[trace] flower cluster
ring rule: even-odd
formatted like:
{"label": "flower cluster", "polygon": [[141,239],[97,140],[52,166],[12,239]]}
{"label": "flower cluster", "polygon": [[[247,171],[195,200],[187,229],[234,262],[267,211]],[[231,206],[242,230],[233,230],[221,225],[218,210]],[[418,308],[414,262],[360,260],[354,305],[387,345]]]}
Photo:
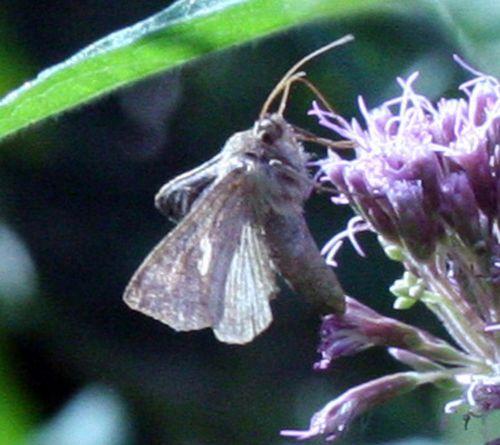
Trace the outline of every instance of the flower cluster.
{"label": "flower cluster", "polygon": [[361,97],[358,103],[365,125],[354,119],[348,121],[314,103],[310,114],[316,116],[322,124],[354,144],[355,157],[348,161],[333,151],[321,164],[322,180],[334,185],[339,194],[331,200],[338,204],[350,204],[356,214],[348,228],[341,236],[337,236],[326,246],[328,263],[335,265],[335,254],[346,235],[353,240],[355,232],[366,230],[375,231],[388,257],[402,263],[406,272],[391,287],[397,309],[407,309],[417,302],[423,303],[438,317],[457,345],[452,345],[420,329],[381,315],[352,298],[347,298],[347,310],[343,316],[329,315],[323,320],[319,350],[323,358],[315,366],[324,370],[335,358],[355,353],[374,345],[385,346],[394,358],[411,367],[412,371],[385,376],[352,389],[331,402],[314,416],[308,431],[283,431],[284,435],[305,439],[319,435],[333,440],[340,436],[355,417],[375,405],[425,383],[447,382],[460,390],[461,397],[447,404],[445,411],[454,413],[461,405],[470,414],[481,415],[500,408],[500,82],[493,77],[477,73],[475,78],[459,87],[465,97],[454,99],[442,99],[435,104],[413,90],[416,72],[406,80],[398,79],[403,94],[369,111]]}

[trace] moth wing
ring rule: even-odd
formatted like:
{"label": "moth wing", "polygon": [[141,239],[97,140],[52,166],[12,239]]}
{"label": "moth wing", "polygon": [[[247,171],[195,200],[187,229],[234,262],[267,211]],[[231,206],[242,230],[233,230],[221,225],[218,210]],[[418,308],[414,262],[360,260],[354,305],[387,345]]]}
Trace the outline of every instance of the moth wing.
{"label": "moth wing", "polygon": [[[246,175],[239,169],[235,169],[214,184],[196,201],[188,214],[154,249],[135,273],[125,291],[124,300],[129,306],[166,324],[179,331],[184,331],[213,327],[220,340],[232,343],[246,343],[270,324],[272,317],[268,301],[276,290],[274,273],[269,254],[261,233],[254,225],[256,221],[249,188],[251,184]],[[238,327],[229,327],[234,322]]]}
{"label": "moth wing", "polygon": [[272,315],[269,300],[278,290],[275,283],[275,274],[267,246],[264,242],[260,227],[245,224],[242,228],[239,242],[230,264],[224,290],[225,294],[223,315],[213,327],[214,333],[219,340],[229,343],[236,343],[241,344],[249,342],[261,332],[268,327],[272,320]]}

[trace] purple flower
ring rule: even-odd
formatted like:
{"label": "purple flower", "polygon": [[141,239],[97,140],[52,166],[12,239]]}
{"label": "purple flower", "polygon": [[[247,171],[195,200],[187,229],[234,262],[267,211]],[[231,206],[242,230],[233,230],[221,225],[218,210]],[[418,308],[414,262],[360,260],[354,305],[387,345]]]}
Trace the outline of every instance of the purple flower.
{"label": "purple flower", "polygon": [[[425,259],[435,250],[437,241],[450,232],[458,234],[464,241],[480,227],[486,227],[498,219],[498,191],[500,123],[500,87],[496,79],[484,76],[461,86],[470,99],[441,100],[435,107],[430,101],[414,92],[412,85],[418,76],[416,72],[407,81],[399,80],[404,92],[401,97],[390,100],[378,108],[368,111],[362,98],[359,99],[360,108],[366,123],[366,130],[355,119],[351,122],[322,109],[315,102],[310,113],[319,117],[320,122],[356,144],[356,159],[352,161],[341,160],[335,153],[322,164],[324,173],[362,216],[383,236],[404,246],[416,257]],[[450,206],[472,214],[472,218],[466,219],[470,227],[466,227],[463,219],[450,219]]]}
{"label": "purple flower", "polygon": [[488,413],[494,410],[500,409],[500,375],[464,374],[457,374],[455,377],[456,383],[466,388],[462,397],[447,404],[445,411],[449,413],[455,412],[459,406],[465,405],[468,407],[469,413],[475,416],[480,416]]}
{"label": "purple flower", "polygon": [[455,365],[464,366],[474,363],[469,357],[442,340],[423,330],[388,317],[383,316],[351,297],[346,298],[346,311],[344,315],[331,314],[324,317],[320,332],[320,344],[318,349],[323,359],[315,364],[315,369],[326,369],[332,361],[342,356],[352,355],[370,347],[377,346],[391,347],[409,351],[436,362]]}
{"label": "purple flower", "polygon": [[333,151],[320,164],[322,174],[321,181],[333,184],[339,193],[331,200],[337,204],[349,204],[356,213],[346,230],[333,238],[324,249],[328,263],[336,266],[335,256],[344,238],[349,237],[357,250],[362,251],[354,239],[354,234],[363,230],[375,232],[389,257],[401,262],[405,271],[389,290],[396,296],[395,309],[408,309],[420,301],[439,319],[455,342],[457,348],[421,329],[381,315],[352,298],[347,298],[345,314],[324,316],[319,349],[321,360],[315,365],[315,369],[326,369],[337,358],[353,354],[373,346],[386,347],[393,358],[410,367],[414,371],[386,376],[351,389],[328,404],[314,416],[308,431],[284,431],[284,435],[304,439],[319,435],[335,440],[356,416],[373,406],[423,383],[447,382],[462,392],[462,397],[446,405],[445,412],[454,412],[460,407],[470,414],[483,415],[500,408],[500,83],[496,78],[481,74],[459,87],[465,97],[457,99],[441,99],[435,104],[414,90],[413,85],[418,76],[416,72],[406,80],[398,79],[403,94],[369,111],[361,97],[358,104],[365,123],[343,118],[314,104],[309,114],[316,116],[322,124],[354,144],[354,157],[348,160]]}
{"label": "purple flower", "polygon": [[423,384],[439,381],[444,376],[439,372],[418,373],[414,372],[407,372],[390,375],[380,378],[351,389],[336,399],[330,402],[322,409],[313,415],[308,430],[303,431],[293,430],[285,430],[280,433],[285,436],[303,440],[322,435],[329,441],[337,439],[343,435],[353,420],[368,410],[394,397],[412,390]]}
{"label": "purple flower", "polygon": [[496,377],[487,377],[473,383],[469,388],[471,403],[474,403],[477,408],[478,413],[480,414],[494,410],[500,409],[500,379],[497,375]]}

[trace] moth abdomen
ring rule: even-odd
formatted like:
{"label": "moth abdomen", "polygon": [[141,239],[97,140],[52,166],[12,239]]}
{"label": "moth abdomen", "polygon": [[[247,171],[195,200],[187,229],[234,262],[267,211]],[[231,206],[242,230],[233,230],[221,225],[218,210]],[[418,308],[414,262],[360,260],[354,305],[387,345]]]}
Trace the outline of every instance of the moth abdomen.
{"label": "moth abdomen", "polygon": [[291,212],[287,214],[282,214],[274,212],[269,212],[264,219],[263,223],[265,231],[266,241],[270,249],[272,259],[279,272],[295,292],[303,296],[310,302],[319,307],[322,312],[334,312],[341,315],[345,310],[345,294],[335,274],[325,262],[318,249],[301,212]]}

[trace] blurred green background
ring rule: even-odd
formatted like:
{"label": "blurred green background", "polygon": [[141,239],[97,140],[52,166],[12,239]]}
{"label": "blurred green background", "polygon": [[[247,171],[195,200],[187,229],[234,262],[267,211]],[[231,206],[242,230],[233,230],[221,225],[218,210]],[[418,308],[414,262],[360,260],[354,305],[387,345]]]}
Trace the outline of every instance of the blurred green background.
{"label": "blurred green background", "polygon": [[[311,414],[343,390],[377,376],[402,369],[381,350],[370,350],[352,358],[339,360],[328,373],[314,373],[319,315],[297,296],[285,291],[273,305],[275,320],[272,327],[247,347],[219,344],[209,331],[179,334],[153,320],[129,310],[121,301],[122,291],[141,260],[172,226],[153,208],[153,196],[165,181],[213,156],[232,133],[251,126],[265,98],[284,72],[303,55],[349,32],[357,40],[309,64],[307,74],[343,116],[357,116],[356,99],[360,93],[371,107],[399,93],[395,78],[420,70],[419,90],[432,98],[456,94],[456,86],[470,76],[451,59],[454,52],[497,75],[497,43],[500,6],[495,1],[383,2],[368,12],[346,16],[340,20],[321,20],[204,57],[164,74],[141,82],[7,139],[0,148],[0,445],[233,445],[269,445],[290,443],[279,437],[279,429],[306,427]],[[0,91],[1,95],[102,36],[133,23],[167,6],[165,1],[70,0],[0,1]],[[356,423],[340,444],[481,444],[489,428],[479,420],[473,421],[472,431],[465,432],[460,418],[445,418],[441,405],[454,395],[440,393],[431,388],[423,388],[375,410]],[[348,292],[380,311],[444,335],[438,324],[421,308],[397,314],[387,289],[402,270],[384,257],[372,236],[360,236],[369,257],[360,259],[349,245],[341,251],[338,273]],[[307,217],[320,246],[342,229],[350,215],[347,209],[333,207],[326,196],[316,196],[307,205]],[[306,113],[312,98],[307,91],[295,89],[286,117],[297,125],[329,137]],[[323,150],[312,147],[320,157]]]}

